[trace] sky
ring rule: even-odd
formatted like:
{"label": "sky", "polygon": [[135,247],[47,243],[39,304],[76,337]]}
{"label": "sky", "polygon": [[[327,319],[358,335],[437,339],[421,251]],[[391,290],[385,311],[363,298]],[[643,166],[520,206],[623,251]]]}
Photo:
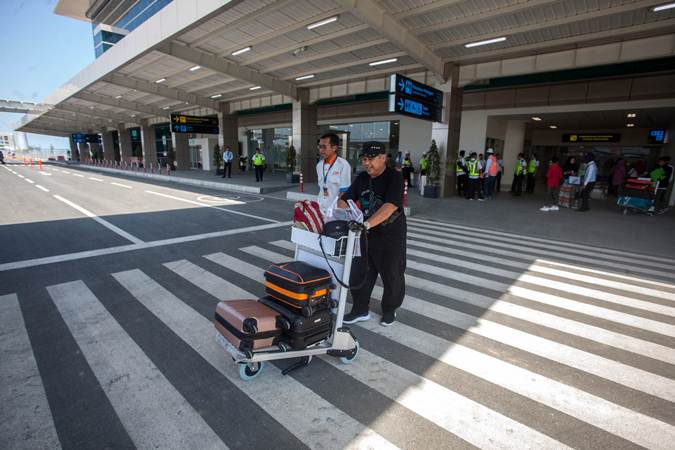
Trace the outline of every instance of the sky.
{"label": "sky", "polygon": [[[58,0],[0,0],[3,13],[2,24],[2,38],[0,38],[0,99],[18,100],[28,102],[41,102],[53,91],[66,82],[94,60],[93,40],[89,23],[56,15],[53,11]],[[33,134],[28,134],[29,145],[47,148],[52,144],[58,149],[69,149],[68,139],[59,137]],[[0,132],[13,132],[13,125],[21,119],[22,114],[0,113]]]}

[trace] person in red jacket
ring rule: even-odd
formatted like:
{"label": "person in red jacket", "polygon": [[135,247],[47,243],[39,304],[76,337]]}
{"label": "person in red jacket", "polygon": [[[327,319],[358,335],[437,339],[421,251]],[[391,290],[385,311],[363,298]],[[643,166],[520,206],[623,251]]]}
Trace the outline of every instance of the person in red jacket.
{"label": "person in red jacket", "polygon": [[549,207],[545,206],[540,209],[543,211],[547,211],[558,210],[558,197],[561,183],[563,179],[563,171],[559,164],[559,160],[557,156],[553,156],[546,175],[548,191],[551,197],[552,203]]}

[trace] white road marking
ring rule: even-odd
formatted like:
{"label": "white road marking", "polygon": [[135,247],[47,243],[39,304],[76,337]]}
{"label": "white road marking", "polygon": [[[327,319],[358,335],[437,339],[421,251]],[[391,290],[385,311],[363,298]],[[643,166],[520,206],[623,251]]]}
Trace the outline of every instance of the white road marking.
{"label": "white road marking", "polygon": [[255,299],[256,297],[234,284],[217,276],[210,272],[186,260],[173,261],[163,265],[193,284],[215,297],[221,300],[238,299]]}
{"label": "white road marking", "polygon": [[75,173],[72,173],[72,175],[77,177],[84,178],[84,175],[79,174]]}
{"label": "white road marking", "polygon": [[81,280],[47,287],[49,293],[102,388],[106,394],[130,437],[138,448],[163,448],[172,449],[195,448],[227,448],[200,415],[172,385]]}
{"label": "white road marking", "polygon": [[53,197],[77,210],[88,217],[89,217],[97,222],[115,233],[136,244],[143,244],[143,241],[116,226],[109,222],[99,217],[93,213],[78,205],[58,195],[54,195]]}
{"label": "white road marking", "polygon": [[25,181],[30,182],[28,183],[34,184],[34,181],[30,179],[26,178],[25,177]]}
{"label": "white road marking", "polygon": [[264,221],[274,223],[278,223],[278,221],[259,216],[249,214],[238,211],[222,208],[204,203],[186,199],[170,195],[152,191],[147,191],[146,189],[146,193],[154,195],[172,199],[183,202],[205,207],[216,209],[225,212],[229,213],[243,216],[253,218]]}
{"label": "white road marking", "polygon": [[49,192],[50,191],[46,188],[40,185],[36,185],[37,188],[45,192]]}
{"label": "white road marking", "polygon": [[70,174],[70,172],[65,170],[62,170],[62,173],[66,174]]}
{"label": "white road marking", "polygon": [[103,182],[103,180],[98,178],[93,177],[89,177],[87,178],[93,181],[102,182]]}
{"label": "white road marking", "polygon": [[61,449],[52,415],[22,314],[17,294],[0,295],[0,387],[0,405],[0,433],[3,443],[3,448],[12,449],[28,448],[43,449]]}
{"label": "white road marking", "polygon": [[41,175],[46,176],[52,176],[52,174],[44,171],[42,171],[38,173]]}
{"label": "white road marking", "polygon": [[0,264],[0,272],[38,266],[103,256],[158,247],[173,245],[190,242],[264,230],[282,227],[290,227],[291,222],[283,222],[279,223],[260,225],[235,229],[200,234],[147,242],[140,244],[134,244],[72,253],[12,262]]}
{"label": "white road marking", "polygon": [[132,189],[132,186],[122,184],[114,182],[112,182],[109,184],[124,188],[128,189]]}
{"label": "white road marking", "polygon": [[17,174],[18,177],[24,179],[25,177],[23,175],[19,174]]}
{"label": "white road marking", "polygon": [[[380,449],[395,449],[395,446],[378,434],[358,422],[346,413],[336,408],[330,403],[293,378],[281,375],[281,370],[271,364],[267,365],[263,373],[252,383],[241,380],[236,372],[236,367],[223,351],[214,338],[214,328],[212,322],[204,317],[141,271],[137,269],[113,274],[114,278],[151,312],[164,323],[196,352],[239,389],[310,448],[317,449],[325,448],[327,441],[334,448],[357,450],[365,448]],[[302,399],[303,414],[288,415],[288,406],[296,402],[298,398]],[[246,297],[254,297],[251,293]],[[336,428],[333,424],[341,425]]]}

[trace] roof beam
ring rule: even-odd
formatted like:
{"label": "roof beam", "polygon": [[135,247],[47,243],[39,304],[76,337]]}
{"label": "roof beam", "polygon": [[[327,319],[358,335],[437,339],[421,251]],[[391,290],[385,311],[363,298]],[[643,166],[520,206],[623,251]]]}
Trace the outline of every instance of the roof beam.
{"label": "roof beam", "polygon": [[[363,65],[367,65],[372,62],[388,59],[401,57],[407,54],[404,52],[395,52],[366,59],[354,61],[342,64],[334,65],[321,69],[313,70],[312,74],[318,74]],[[301,76],[306,74],[306,72],[299,72],[289,76],[284,79],[290,80]],[[357,74],[353,74],[353,76],[360,76]]]}
{"label": "roof beam", "polygon": [[363,78],[354,78],[359,76],[353,74],[322,80],[310,82],[299,86],[303,88],[321,86],[343,81],[354,81],[352,82],[364,81],[369,78],[376,76],[401,72],[419,69],[425,69],[420,63],[413,63],[415,64],[394,66],[389,68],[370,72],[363,74]]}
{"label": "roof beam", "polygon": [[144,105],[137,102],[128,101],[123,99],[117,99],[97,94],[82,91],[75,94],[74,97],[79,99],[98,104],[100,104],[136,112],[137,113],[147,114],[160,117],[166,117],[170,114],[167,111],[157,107],[149,105]]}
{"label": "roof beam", "polygon": [[463,45],[469,42],[473,42],[485,40],[501,36],[508,36],[562,25],[570,23],[581,22],[600,17],[628,12],[647,8],[662,3],[662,2],[651,0],[643,0],[614,7],[601,9],[587,13],[564,17],[554,20],[535,23],[513,28],[500,30],[480,35],[473,35],[465,38],[452,41],[446,41],[441,43],[430,45],[432,49],[447,48],[459,45]]}
{"label": "roof beam", "polygon": [[230,62],[218,57],[183,46],[173,43],[169,43],[158,48],[158,50],[169,55],[224,74],[240,80],[248,82],[287,96],[298,99],[297,89],[293,84],[250,69]]}
{"label": "roof beam", "polygon": [[[88,120],[85,118],[75,118],[56,115],[58,116],[44,116],[39,119],[53,123],[63,123],[69,126],[78,126],[82,128],[97,129],[101,129],[113,125],[113,122],[106,123],[102,121],[96,120]],[[69,114],[63,112],[60,114]]]}
{"label": "roof beam", "polygon": [[553,52],[580,47],[580,43],[600,40],[604,43],[622,41],[636,38],[645,37],[663,32],[670,33],[675,25],[675,18],[634,26],[575,36],[532,44],[510,47],[452,58],[452,62],[461,62],[465,64],[478,63],[488,60],[493,61],[495,56],[501,59],[523,56],[530,56],[545,52]]}
{"label": "roof beam", "polygon": [[416,16],[424,14],[431,12],[454,5],[466,1],[464,0],[441,0],[421,6],[408,10],[393,14],[393,17],[397,20],[403,19],[412,16]]}
{"label": "roof beam", "polygon": [[444,61],[430,50],[404,26],[392,17],[373,0],[337,0],[339,4],[350,10],[350,12],[369,25],[396,45],[403,50],[418,62],[445,81],[447,78]]}
{"label": "roof beam", "polygon": [[178,89],[168,87],[160,83],[150,82],[143,80],[123,76],[115,73],[108,74],[102,81],[123,87],[150,94],[158,95],[167,99],[185,102],[190,104],[212,109],[217,111],[217,106],[215,102],[210,99]]}
{"label": "roof beam", "polygon": [[107,126],[110,124],[114,123],[113,119],[107,119],[108,125],[105,120],[98,119],[91,116],[63,111],[58,110],[54,109],[56,110],[51,110],[48,114],[44,115],[43,118],[50,119],[55,119],[69,121],[79,123],[86,123],[98,126]]}
{"label": "roof beam", "polygon": [[46,127],[27,127],[20,130],[25,132],[35,134],[52,135],[64,137],[69,137],[71,133],[69,131],[58,129],[53,129]]}

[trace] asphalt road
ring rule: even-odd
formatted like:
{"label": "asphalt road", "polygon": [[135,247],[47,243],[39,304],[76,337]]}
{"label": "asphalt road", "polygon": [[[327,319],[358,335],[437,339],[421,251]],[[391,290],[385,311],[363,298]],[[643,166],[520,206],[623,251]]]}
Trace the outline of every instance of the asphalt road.
{"label": "asphalt road", "polygon": [[586,449],[673,448],[675,428],[675,260],[557,241],[553,252],[550,240],[419,218],[409,220],[407,296],[393,327],[378,325],[381,286],[376,286],[370,321],[352,327],[362,347],[356,360],[348,366],[330,357],[315,358],[309,366],[281,376],[287,361],[267,365],[254,381],[241,381],[236,366],[218,345],[211,321],[218,300],[258,297],[263,294],[262,271],[269,263],[292,259],[289,224],[292,203],[275,198],[184,188],[47,165],[43,171],[9,164],[0,170],[0,448],[223,448],[258,449],[417,448],[582,448]]}

